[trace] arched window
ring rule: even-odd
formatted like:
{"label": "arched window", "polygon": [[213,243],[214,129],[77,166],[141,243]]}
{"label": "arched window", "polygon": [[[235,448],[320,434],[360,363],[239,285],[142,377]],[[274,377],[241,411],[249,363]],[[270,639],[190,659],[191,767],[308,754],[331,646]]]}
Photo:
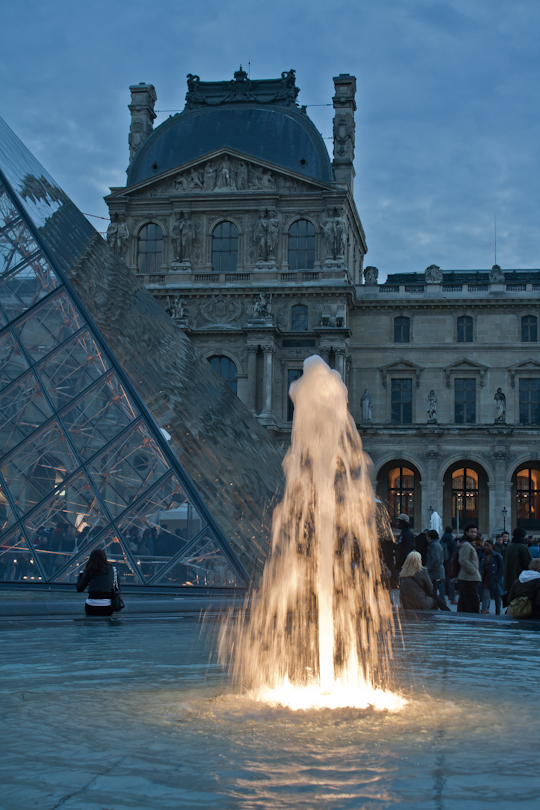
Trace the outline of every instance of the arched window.
{"label": "arched window", "polygon": [[522,528],[531,530],[532,529],[536,530],[540,528],[540,471],[533,468],[526,468],[517,472],[516,479],[517,515],[517,525]]}
{"label": "arched window", "polygon": [[296,305],[292,307],[291,328],[292,331],[308,331],[308,307],[304,305]]}
{"label": "arched window", "polygon": [[469,468],[457,468],[452,474],[452,526],[457,529],[462,528],[470,521],[478,522],[478,472]]}
{"label": "arched window", "polygon": [[238,248],[238,231],[236,226],[230,222],[226,221],[220,223],[214,228],[212,246],[212,265],[214,272],[227,273],[235,273],[237,268]]}
{"label": "arched window", "polygon": [[538,342],[538,336],[537,317],[529,315],[521,318],[521,338],[522,342]]}
{"label": "arched window", "polygon": [[221,376],[228,384],[232,392],[236,394],[237,392],[237,370],[236,366],[232,360],[225,356],[220,355],[209,358],[210,363],[215,372]]}
{"label": "arched window", "polygon": [[473,318],[469,316],[461,316],[457,318],[457,342],[464,343],[473,342]]}
{"label": "arched window", "polygon": [[163,252],[163,234],[160,226],[153,223],[149,223],[140,230],[138,238],[138,246],[137,263],[139,273],[148,274],[158,273],[161,269]]}
{"label": "arched window", "polygon": [[302,219],[294,222],[291,226],[289,232],[288,261],[290,270],[308,270],[314,268],[315,250],[315,232],[313,224],[307,220]]}
{"label": "arched window", "polygon": [[410,519],[410,525],[414,526],[414,499],[415,475],[412,469],[405,467],[400,467],[390,470],[388,476],[388,493],[389,515],[393,521],[398,515],[403,513],[408,515]]}
{"label": "arched window", "polygon": [[403,316],[399,316],[394,319],[394,342],[399,343],[410,343],[410,318]]}

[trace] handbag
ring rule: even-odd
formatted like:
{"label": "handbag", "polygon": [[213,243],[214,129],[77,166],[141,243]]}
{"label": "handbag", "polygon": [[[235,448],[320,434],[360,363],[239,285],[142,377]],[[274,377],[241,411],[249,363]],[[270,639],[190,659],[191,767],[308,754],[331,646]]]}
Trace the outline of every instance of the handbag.
{"label": "handbag", "polygon": [[517,619],[530,617],[532,614],[532,606],[530,598],[527,596],[521,596],[511,600],[509,604],[509,612],[512,618]]}
{"label": "handbag", "polygon": [[111,595],[111,605],[113,609],[113,612],[119,612],[125,608],[125,604],[120,595],[120,588],[118,580],[117,569],[113,565],[113,574],[114,574],[112,590]]}

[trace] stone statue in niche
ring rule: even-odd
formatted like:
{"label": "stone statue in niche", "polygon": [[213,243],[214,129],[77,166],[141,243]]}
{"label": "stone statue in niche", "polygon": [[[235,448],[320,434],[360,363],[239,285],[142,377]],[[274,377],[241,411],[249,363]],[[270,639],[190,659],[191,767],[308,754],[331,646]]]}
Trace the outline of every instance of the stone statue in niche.
{"label": "stone statue in niche", "polygon": [[326,249],[326,258],[333,260],[344,258],[346,250],[347,240],[347,223],[345,217],[334,208],[333,215],[320,222]]}
{"label": "stone statue in niche", "polygon": [[116,213],[111,215],[111,221],[107,229],[107,242],[118,255],[123,257],[127,250],[129,235],[129,231],[125,220]]}
{"label": "stone statue in niche", "polygon": [[500,387],[499,387],[495,393],[494,398],[496,405],[496,414],[495,423],[505,423],[506,419],[506,399],[505,395]]}
{"label": "stone statue in niche", "polygon": [[175,296],[172,301],[168,295],[167,299],[168,305],[165,311],[175,320],[182,320],[186,319],[187,315],[187,311],[185,306],[185,302],[179,296]]}
{"label": "stone statue in niche", "polygon": [[489,281],[491,284],[500,283],[505,283],[505,278],[504,273],[499,265],[495,264],[492,267],[489,273]]}
{"label": "stone statue in niche", "polygon": [[190,217],[181,213],[177,213],[175,223],[171,231],[171,237],[173,246],[175,262],[184,262],[189,261],[193,240],[193,229]]}
{"label": "stone statue in niche", "polygon": [[428,267],[425,271],[425,279],[426,283],[434,284],[438,284],[442,283],[443,278],[441,268],[433,264]]}
{"label": "stone statue in niche", "polygon": [[366,286],[374,286],[378,284],[378,268],[373,266],[369,266],[364,269],[364,278]]}
{"label": "stone statue in niche", "polygon": [[437,422],[437,398],[433,389],[429,393],[427,400],[427,408],[428,422]]}
{"label": "stone statue in niche", "polygon": [[204,186],[203,184],[204,191],[214,191],[216,179],[215,174],[216,174],[215,169],[209,161],[205,166],[204,173]]}
{"label": "stone statue in niche", "polygon": [[361,419],[362,423],[372,423],[372,401],[371,397],[367,388],[365,388],[360,400],[361,410]]}
{"label": "stone statue in niche", "polygon": [[279,222],[275,215],[275,212],[272,211],[267,222],[267,247],[268,259],[275,261],[279,232]]}
{"label": "stone statue in niche", "polygon": [[275,257],[279,233],[279,224],[274,212],[266,211],[260,214],[259,219],[255,225],[253,238],[257,244],[257,260],[261,262],[275,262]]}
{"label": "stone statue in niche", "polygon": [[271,316],[271,306],[272,294],[268,293],[261,293],[254,299],[253,310],[253,317],[256,319],[269,319]]}

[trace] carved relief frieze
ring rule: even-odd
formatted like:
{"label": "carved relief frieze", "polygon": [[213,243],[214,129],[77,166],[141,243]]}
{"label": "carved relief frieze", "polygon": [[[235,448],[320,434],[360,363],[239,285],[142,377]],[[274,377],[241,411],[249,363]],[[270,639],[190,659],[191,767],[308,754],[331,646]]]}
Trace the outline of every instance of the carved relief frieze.
{"label": "carved relief frieze", "polygon": [[220,295],[204,300],[199,303],[197,310],[198,318],[198,322],[203,325],[214,324],[218,325],[229,324],[240,320],[244,309],[244,305],[241,300],[236,299],[224,296]]}

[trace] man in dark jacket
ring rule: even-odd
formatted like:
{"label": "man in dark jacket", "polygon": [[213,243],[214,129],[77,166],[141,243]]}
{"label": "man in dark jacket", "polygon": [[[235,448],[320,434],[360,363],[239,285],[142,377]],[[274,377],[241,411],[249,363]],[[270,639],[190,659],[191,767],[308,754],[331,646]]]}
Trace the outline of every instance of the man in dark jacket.
{"label": "man in dark jacket", "polygon": [[429,543],[428,539],[428,535],[427,531],[421,531],[415,538],[415,550],[421,554],[422,560],[422,565],[425,567],[427,563],[427,555]]}
{"label": "man in dark jacket", "polygon": [[397,516],[397,523],[398,527],[401,531],[400,535],[397,541],[396,554],[396,564],[398,572],[400,571],[408,554],[415,549],[415,540],[414,535],[410,527],[410,517],[403,513]]}
{"label": "man in dark jacket", "polygon": [[509,593],[514,583],[519,577],[522,571],[527,570],[532,559],[526,540],[526,533],[524,529],[520,528],[515,528],[513,532],[512,542],[508,545],[504,560],[504,586],[507,593]]}
{"label": "man in dark jacket", "polygon": [[474,523],[470,523],[465,526],[463,536],[457,540],[459,565],[458,582],[459,598],[457,608],[457,612],[479,613],[479,585],[481,578],[479,570],[478,555],[474,546],[478,533],[478,529]]}
{"label": "man in dark jacket", "polygon": [[479,561],[479,569],[482,580],[481,594],[482,600],[482,608],[481,612],[485,614],[489,613],[489,606],[491,598],[495,600],[496,615],[499,615],[501,611],[501,592],[504,567],[502,555],[495,550],[492,541],[487,537],[483,543],[483,549],[478,553]]}
{"label": "man in dark jacket", "polygon": [[445,585],[446,593],[452,604],[456,604],[454,581],[450,578],[449,567],[449,561],[457,549],[457,545],[453,535],[451,526],[447,526],[443,535],[440,541],[443,549],[443,553],[445,573]]}

